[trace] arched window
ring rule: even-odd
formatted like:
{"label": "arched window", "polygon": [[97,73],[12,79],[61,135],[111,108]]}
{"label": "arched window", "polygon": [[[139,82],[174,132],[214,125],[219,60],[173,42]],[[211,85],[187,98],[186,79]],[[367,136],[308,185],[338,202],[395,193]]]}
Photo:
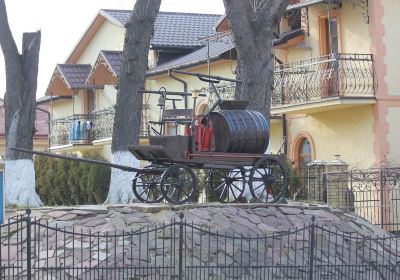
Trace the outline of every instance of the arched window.
{"label": "arched window", "polygon": [[307,167],[307,164],[312,161],[312,156],[311,145],[308,139],[307,138],[303,138],[299,146],[298,155],[298,165],[301,173],[305,172]]}

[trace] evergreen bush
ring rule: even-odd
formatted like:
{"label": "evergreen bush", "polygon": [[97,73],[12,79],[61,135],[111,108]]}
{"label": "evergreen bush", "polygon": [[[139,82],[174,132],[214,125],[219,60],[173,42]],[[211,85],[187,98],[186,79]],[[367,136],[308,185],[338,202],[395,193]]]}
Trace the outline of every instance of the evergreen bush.
{"label": "evergreen bush", "polygon": [[[100,204],[104,202],[107,197],[111,173],[111,168],[105,166],[78,162],[76,161],[57,159],[37,156],[34,160],[36,177],[36,190],[44,204],[49,206],[58,205],[75,205]],[[84,153],[82,157],[99,160],[106,160],[96,153]]]}

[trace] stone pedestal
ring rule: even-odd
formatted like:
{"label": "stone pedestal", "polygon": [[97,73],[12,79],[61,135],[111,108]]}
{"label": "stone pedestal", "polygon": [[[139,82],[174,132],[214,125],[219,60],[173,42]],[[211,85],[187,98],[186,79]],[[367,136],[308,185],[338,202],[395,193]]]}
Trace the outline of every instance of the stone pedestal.
{"label": "stone pedestal", "polygon": [[329,206],[337,207],[346,209],[348,205],[347,198],[349,190],[347,174],[348,169],[348,165],[345,161],[340,160],[338,154],[336,159],[331,161],[326,164],[326,171],[325,176],[327,192],[327,202]]}
{"label": "stone pedestal", "polygon": [[306,183],[308,194],[308,199],[313,201],[325,203],[327,202],[326,195],[326,189],[324,183],[324,174],[325,170],[326,162],[321,160],[315,160],[307,164],[307,174]]}

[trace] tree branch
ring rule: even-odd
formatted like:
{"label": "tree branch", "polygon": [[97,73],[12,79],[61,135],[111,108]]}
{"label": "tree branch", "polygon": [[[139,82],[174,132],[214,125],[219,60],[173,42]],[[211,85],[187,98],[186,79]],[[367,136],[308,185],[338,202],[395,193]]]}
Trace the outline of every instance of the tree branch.
{"label": "tree branch", "polygon": [[9,61],[15,59],[19,56],[18,49],[15,42],[11,31],[9,26],[6,8],[5,4],[5,0],[0,0],[0,43],[4,56],[6,65],[11,63],[14,61]]}
{"label": "tree branch", "polygon": [[29,81],[29,84],[24,87],[28,88],[36,93],[37,87],[38,67],[39,63],[39,56],[41,41],[41,31],[30,33],[23,33],[22,58],[22,66],[23,74],[25,81]]}

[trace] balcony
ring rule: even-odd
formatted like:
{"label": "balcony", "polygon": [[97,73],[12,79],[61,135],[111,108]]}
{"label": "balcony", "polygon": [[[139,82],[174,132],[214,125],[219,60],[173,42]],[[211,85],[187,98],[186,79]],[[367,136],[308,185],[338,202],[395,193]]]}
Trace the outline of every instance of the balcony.
{"label": "balcony", "polygon": [[90,144],[93,139],[93,121],[91,115],[73,115],[73,116],[61,119],[53,120],[50,124],[50,147],[61,146],[73,145],[80,144]]}
{"label": "balcony", "polygon": [[[114,106],[106,109],[94,111],[92,113],[83,115],[75,115],[68,117],[51,121],[50,128],[50,147],[56,149],[79,145],[90,145],[105,141],[110,141],[112,137],[113,125],[115,113]],[[147,118],[142,120],[142,127],[140,133],[140,137],[148,137],[148,125]],[[148,114],[147,113],[144,107],[144,114]]]}
{"label": "balcony", "polygon": [[339,106],[354,106],[362,104],[371,104],[375,103],[376,82],[372,55],[368,54],[344,54],[340,53],[288,64],[278,65],[275,69],[274,90],[272,96],[272,112],[276,114],[285,113],[302,113],[333,109]]}

